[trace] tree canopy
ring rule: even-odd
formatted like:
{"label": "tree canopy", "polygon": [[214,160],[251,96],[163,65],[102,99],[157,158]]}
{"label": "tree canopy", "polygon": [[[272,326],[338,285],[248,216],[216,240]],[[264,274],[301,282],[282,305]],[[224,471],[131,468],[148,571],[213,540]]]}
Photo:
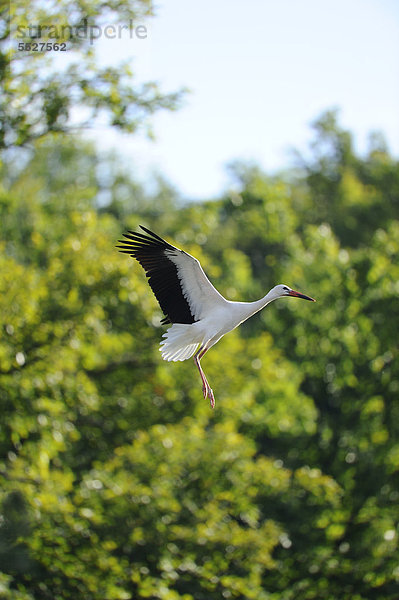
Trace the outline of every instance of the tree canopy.
{"label": "tree canopy", "polygon": [[[52,132],[80,131],[96,122],[100,122],[130,133],[149,123],[147,117],[161,108],[174,109],[178,104],[182,92],[163,93],[156,82],[136,82],[133,63],[126,61],[117,66],[100,64],[97,58],[95,41],[106,28],[113,28],[111,35],[126,28],[145,27],[142,21],[152,15],[152,2],[148,0],[121,0],[117,2],[98,3],[93,0],[79,1],[60,0],[44,3],[40,0],[5,3],[1,11],[0,40],[2,44],[0,52],[0,149],[23,146]],[[45,43],[58,44],[57,51],[40,50]],[[60,52],[59,47],[64,42],[66,52]],[[18,44],[28,45],[28,50],[20,49]],[[34,52],[31,47],[33,43],[40,44]]]}
{"label": "tree canopy", "polygon": [[[352,153],[333,164],[317,154],[303,171],[271,178],[255,169],[236,168],[242,187],[213,202],[181,204],[166,188],[151,197],[114,162],[110,162],[109,204],[102,203],[97,166],[103,158],[82,141],[58,136],[38,142],[26,168],[8,162],[1,194],[2,251],[1,308],[3,334],[0,342],[2,519],[0,529],[3,597],[17,598],[196,598],[360,598],[397,598],[397,511],[399,470],[397,349],[398,229],[396,195],[397,165],[387,152],[373,148],[364,159]],[[232,299],[255,299],[276,282],[285,282],[317,297],[317,305],[278,302],[221,341],[206,358],[208,373],[217,394],[217,409],[212,413],[204,402],[192,363],[162,363],[157,349],[161,334],[159,309],[138,266],[115,251],[114,244],[124,227],[135,228],[141,221],[197,256],[220,291]],[[332,152],[343,133],[336,120],[327,137]],[[319,120],[317,137],[330,115]],[[121,194],[118,181],[132,194]]]}

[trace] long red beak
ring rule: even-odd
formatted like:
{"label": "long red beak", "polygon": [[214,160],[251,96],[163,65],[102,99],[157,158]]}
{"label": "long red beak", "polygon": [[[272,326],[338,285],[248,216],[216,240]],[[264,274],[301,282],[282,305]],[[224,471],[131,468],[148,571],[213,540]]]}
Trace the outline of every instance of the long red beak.
{"label": "long red beak", "polygon": [[288,294],[288,296],[296,297],[304,299],[310,301],[315,302],[316,300],[308,296],[293,290],[291,290]]}

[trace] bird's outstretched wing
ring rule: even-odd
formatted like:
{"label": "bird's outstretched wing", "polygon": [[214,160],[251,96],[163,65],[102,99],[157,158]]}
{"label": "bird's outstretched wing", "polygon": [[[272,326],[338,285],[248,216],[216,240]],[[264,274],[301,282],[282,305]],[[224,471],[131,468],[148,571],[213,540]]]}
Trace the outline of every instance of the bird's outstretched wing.
{"label": "bird's outstretched wing", "polygon": [[144,269],[153,292],[156,297],[165,316],[162,323],[183,323],[190,324],[203,318],[214,308],[218,305],[223,305],[226,301],[210,282],[197,259],[185,252],[173,246],[143,226],[139,226],[147,235],[131,231],[123,234],[126,240],[119,240],[118,251],[129,254],[139,262]]}

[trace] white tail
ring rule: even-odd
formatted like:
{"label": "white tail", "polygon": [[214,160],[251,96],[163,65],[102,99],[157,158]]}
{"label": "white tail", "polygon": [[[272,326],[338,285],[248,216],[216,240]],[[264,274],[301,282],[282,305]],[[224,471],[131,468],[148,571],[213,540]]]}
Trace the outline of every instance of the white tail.
{"label": "white tail", "polygon": [[160,345],[160,349],[163,359],[169,361],[183,361],[191,357],[194,353],[199,343],[192,343],[192,325],[186,324],[178,324],[174,323],[162,337],[165,338]]}

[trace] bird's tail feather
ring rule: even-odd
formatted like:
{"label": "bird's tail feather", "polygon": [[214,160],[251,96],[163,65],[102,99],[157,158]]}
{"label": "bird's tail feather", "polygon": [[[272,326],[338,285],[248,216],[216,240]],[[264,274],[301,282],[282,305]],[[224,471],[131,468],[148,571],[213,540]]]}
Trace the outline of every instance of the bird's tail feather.
{"label": "bird's tail feather", "polygon": [[192,325],[182,324],[173,324],[163,336],[164,340],[160,343],[160,349],[163,359],[169,361],[183,361],[191,357],[194,353],[198,346],[199,342],[193,344],[192,333]]}

